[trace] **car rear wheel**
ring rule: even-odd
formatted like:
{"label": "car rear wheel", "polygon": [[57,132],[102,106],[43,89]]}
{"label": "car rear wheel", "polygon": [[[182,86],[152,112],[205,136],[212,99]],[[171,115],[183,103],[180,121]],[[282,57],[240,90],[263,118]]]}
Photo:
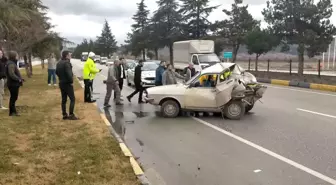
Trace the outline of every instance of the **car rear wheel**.
{"label": "car rear wheel", "polygon": [[245,106],[243,102],[241,101],[229,101],[225,106],[223,112],[224,110],[224,115],[229,119],[234,120],[238,120],[242,118],[243,115],[244,117],[245,111]]}
{"label": "car rear wheel", "polygon": [[164,117],[170,118],[174,118],[178,116],[180,112],[180,108],[177,102],[173,100],[167,100],[163,102],[161,106],[161,115]]}

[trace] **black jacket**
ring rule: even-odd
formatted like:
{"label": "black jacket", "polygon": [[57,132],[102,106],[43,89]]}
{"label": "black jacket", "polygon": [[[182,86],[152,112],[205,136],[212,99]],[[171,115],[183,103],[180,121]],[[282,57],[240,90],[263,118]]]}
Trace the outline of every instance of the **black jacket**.
{"label": "black jacket", "polygon": [[135,86],[141,86],[141,67],[143,66],[138,65],[135,67],[134,78],[134,82]]}
{"label": "black jacket", "polygon": [[18,70],[16,62],[10,61],[8,61],[6,67],[7,84],[8,87],[18,87],[22,85],[22,78],[19,69]]}
{"label": "black jacket", "polygon": [[5,79],[6,77],[6,70],[7,58],[6,57],[2,57],[0,60],[0,79]]}
{"label": "black jacket", "polygon": [[[117,78],[120,79],[121,78],[121,74],[123,74],[123,79],[127,79],[126,78],[125,74],[126,76],[125,70],[125,66],[122,64],[121,64],[117,67],[118,73],[118,74]],[[123,70],[121,70],[121,65],[123,68]]]}
{"label": "black jacket", "polygon": [[72,65],[69,60],[61,60],[57,63],[56,68],[56,75],[57,75],[59,79],[59,83],[62,84],[73,84],[73,78]]}

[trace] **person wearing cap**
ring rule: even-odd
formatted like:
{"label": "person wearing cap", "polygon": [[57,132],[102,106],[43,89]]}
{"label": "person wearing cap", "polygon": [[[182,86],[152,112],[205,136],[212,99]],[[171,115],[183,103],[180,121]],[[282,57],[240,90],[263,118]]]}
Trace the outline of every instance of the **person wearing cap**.
{"label": "person wearing cap", "polygon": [[84,89],[84,102],[89,103],[97,102],[94,100],[92,100],[92,96],[91,92],[92,92],[93,81],[97,73],[98,73],[102,70],[97,69],[94,60],[95,53],[91,52],[90,51],[87,59],[84,65],[83,72],[83,78],[85,86]]}

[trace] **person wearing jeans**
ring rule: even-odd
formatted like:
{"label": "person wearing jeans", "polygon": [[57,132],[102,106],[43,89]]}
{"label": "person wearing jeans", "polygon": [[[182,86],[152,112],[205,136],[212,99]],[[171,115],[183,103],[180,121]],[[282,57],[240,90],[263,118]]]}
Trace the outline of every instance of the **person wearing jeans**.
{"label": "person wearing jeans", "polygon": [[56,80],[56,68],[57,62],[54,56],[54,54],[50,54],[50,55],[48,59],[48,85],[51,86],[51,80],[53,81],[53,85],[55,86],[57,85]]}
{"label": "person wearing jeans", "polygon": [[[71,59],[70,52],[68,51],[63,51],[62,54],[62,59],[57,63],[56,68],[56,73],[59,79],[59,85],[61,92],[61,99],[62,97],[61,106],[62,110],[63,120],[78,120],[74,113],[75,103],[75,97],[73,85],[73,77],[72,66],[70,62],[70,57]],[[70,100],[69,115],[67,113],[66,108],[67,100],[68,96]]]}
{"label": "person wearing jeans", "polygon": [[18,56],[17,52],[13,51],[10,51],[6,69],[7,82],[7,86],[9,90],[10,94],[9,107],[9,116],[19,116],[16,109],[16,105],[15,105],[19,95],[19,89],[21,85],[22,87],[23,80],[20,73],[19,69],[17,67],[17,60]]}

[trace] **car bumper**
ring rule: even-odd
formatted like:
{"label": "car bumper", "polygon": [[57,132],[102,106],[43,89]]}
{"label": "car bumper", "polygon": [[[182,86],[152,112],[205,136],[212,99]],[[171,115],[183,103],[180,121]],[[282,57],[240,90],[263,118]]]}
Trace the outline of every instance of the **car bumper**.
{"label": "car bumper", "polygon": [[146,88],[149,87],[154,87],[155,85],[155,80],[146,80],[142,79],[142,84],[143,82],[142,86]]}

